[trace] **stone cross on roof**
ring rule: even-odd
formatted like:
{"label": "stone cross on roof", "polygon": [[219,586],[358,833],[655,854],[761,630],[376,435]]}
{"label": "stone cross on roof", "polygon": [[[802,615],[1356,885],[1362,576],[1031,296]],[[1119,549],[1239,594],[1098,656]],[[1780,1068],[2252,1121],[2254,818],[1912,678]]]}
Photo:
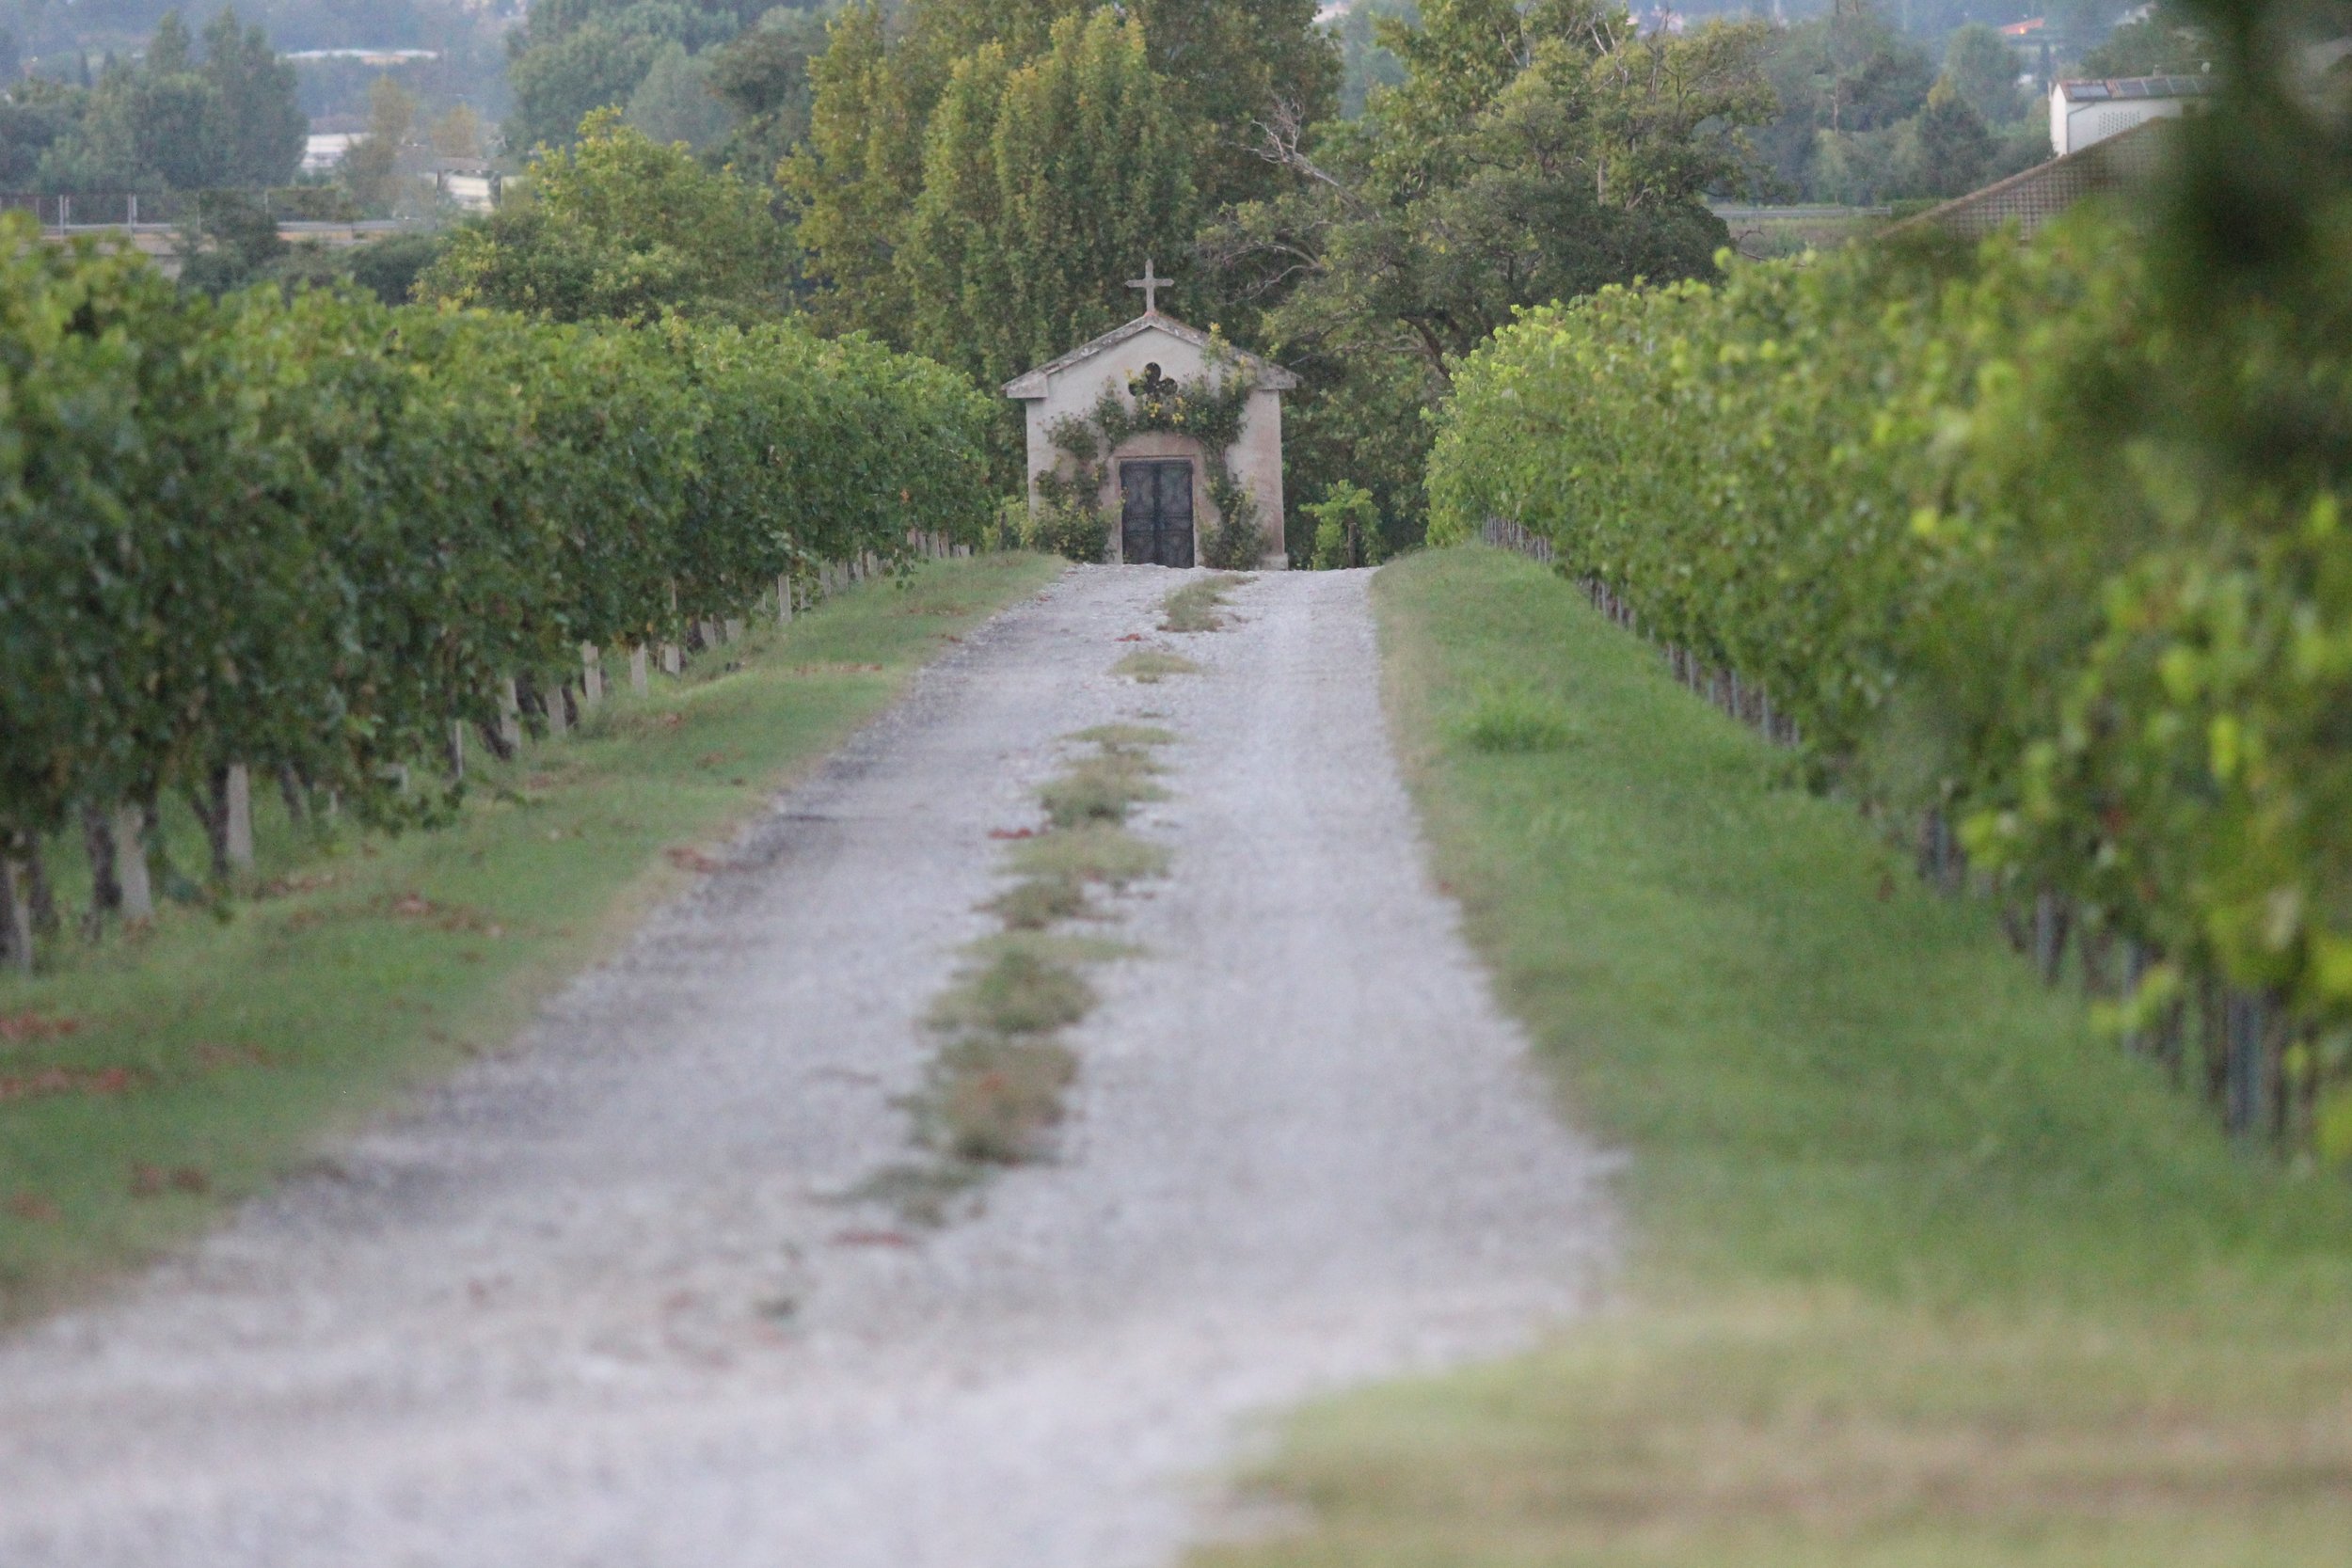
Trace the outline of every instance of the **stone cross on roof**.
{"label": "stone cross on roof", "polygon": [[1125,287],[1142,290],[1146,296],[1146,314],[1156,314],[1156,291],[1172,280],[1156,276],[1152,260],[1148,258],[1144,277],[1126,281]]}

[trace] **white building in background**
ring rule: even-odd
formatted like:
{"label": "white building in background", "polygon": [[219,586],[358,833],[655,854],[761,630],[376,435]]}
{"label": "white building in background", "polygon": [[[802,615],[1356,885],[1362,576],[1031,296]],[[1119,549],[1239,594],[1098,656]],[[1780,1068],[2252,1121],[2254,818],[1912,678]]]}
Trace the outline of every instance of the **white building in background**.
{"label": "white building in background", "polygon": [[2050,131],[2054,154],[2063,157],[2155,119],[2177,118],[2203,108],[2203,102],[2216,89],[2209,75],[2088,80],[2059,80],[2052,85],[2050,100]]}
{"label": "white building in background", "polygon": [[350,62],[374,69],[389,70],[422,62],[436,61],[441,58],[441,52],[428,49],[345,47],[289,52],[282,56],[286,60],[297,63],[326,62],[330,61]]}
{"label": "white building in background", "polygon": [[359,136],[351,133],[319,134],[313,133],[307,136],[305,151],[300,166],[303,173],[327,172],[337,166]]}

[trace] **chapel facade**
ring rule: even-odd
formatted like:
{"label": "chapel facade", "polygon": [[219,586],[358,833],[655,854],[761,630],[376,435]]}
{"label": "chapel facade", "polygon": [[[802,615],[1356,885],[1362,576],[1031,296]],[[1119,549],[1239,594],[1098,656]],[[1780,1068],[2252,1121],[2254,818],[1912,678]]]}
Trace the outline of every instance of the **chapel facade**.
{"label": "chapel facade", "polygon": [[[1221,375],[1246,377],[1249,384],[1237,442],[1221,451],[1180,430],[1150,429],[1131,433],[1102,458],[1097,501],[1107,534],[1104,561],[1187,567],[1202,562],[1204,545],[1222,522],[1216,501],[1216,479],[1228,476],[1254,503],[1261,535],[1258,565],[1276,570],[1287,563],[1282,481],[1280,394],[1298,385],[1290,372],[1227,345],[1216,356]],[[1147,264],[1145,314],[1004,385],[1003,394],[1025,404],[1029,505],[1034,515],[1041,503],[1040,479],[1053,472],[1069,479],[1075,467],[1052,434],[1062,420],[1088,420],[1107,388],[1132,407],[1154,390],[1196,382],[1212,369],[1212,337],[1156,309],[1156,288],[1163,283]]]}

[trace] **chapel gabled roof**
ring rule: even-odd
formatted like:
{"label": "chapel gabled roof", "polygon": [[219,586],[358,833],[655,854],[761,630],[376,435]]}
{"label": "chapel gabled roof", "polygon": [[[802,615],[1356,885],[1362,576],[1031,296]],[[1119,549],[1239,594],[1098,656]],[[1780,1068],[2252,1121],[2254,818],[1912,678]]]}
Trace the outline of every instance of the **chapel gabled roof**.
{"label": "chapel gabled roof", "polygon": [[[1212,343],[1211,336],[1161,312],[1150,311],[1003,385],[1002,391],[1009,398],[1025,401],[1046,397],[1051,378],[1153,328],[1206,352]],[[1254,373],[1259,388],[1279,391],[1293,389],[1299,384],[1293,373],[1252,354],[1226,345],[1241,364]]]}

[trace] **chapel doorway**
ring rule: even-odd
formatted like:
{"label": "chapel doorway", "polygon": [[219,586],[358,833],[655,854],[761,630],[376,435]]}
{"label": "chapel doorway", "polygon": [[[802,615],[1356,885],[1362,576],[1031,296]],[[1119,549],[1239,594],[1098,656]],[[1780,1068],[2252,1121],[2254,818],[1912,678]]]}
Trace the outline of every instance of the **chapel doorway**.
{"label": "chapel doorway", "polygon": [[1194,564],[1193,464],[1181,460],[1128,460],[1120,465],[1121,490],[1121,558],[1127,563],[1188,568]]}

